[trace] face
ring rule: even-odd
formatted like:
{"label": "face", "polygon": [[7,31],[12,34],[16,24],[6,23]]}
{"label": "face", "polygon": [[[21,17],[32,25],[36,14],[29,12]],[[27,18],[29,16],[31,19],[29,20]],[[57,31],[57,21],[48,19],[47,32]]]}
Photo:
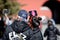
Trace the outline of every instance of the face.
{"label": "face", "polygon": [[52,24],[50,21],[49,24]]}
{"label": "face", "polygon": [[49,25],[52,25],[52,22],[48,22]]}
{"label": "face", "polygon": [[52,29],[55,27],[52,25],[50,25],[49,28]]}

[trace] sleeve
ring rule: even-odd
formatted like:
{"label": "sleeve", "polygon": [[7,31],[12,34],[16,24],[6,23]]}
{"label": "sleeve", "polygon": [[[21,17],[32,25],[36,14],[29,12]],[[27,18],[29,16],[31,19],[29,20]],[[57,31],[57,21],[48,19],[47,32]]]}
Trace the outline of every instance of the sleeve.
{"label": "sleeve", "polygon": [[5,33],[3,36],[3,40],[7,40],[7,37]]}
{"label": "sleeve", "polygon": [[14,31],[12,30],[11,26],[6,26],[6,27],[3,37],[4,40],[9,40],[9,33]]}
{"label": "sleeve", "polygon": [[44,37],[45,37],[49,34],[46,33],[48,33],[47,28],[44,33]]}
{"label": "sleeve", "polygon": [[59,35],[60,35],[60,31],[56,28],[56,34]]}
{"label": "sleeve", "polygon": [[30,36],[30,33],[28,29],[27,31],[23,32],[24,36],[25,34],[27,38],[25,39],[28,40],[29,40]]}
{"label": "sleeve", "polygon": [[41,31],[40,30],[41,36],[41,40],[43,40],[43,36]]}

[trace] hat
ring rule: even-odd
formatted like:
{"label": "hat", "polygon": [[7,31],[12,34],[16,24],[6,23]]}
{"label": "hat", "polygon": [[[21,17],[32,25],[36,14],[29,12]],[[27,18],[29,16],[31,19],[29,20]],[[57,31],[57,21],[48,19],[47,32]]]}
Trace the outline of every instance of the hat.
{"label": "hat", "polygon": [[29,11],[29,16],[37,16],[37,11],[36,10],[33,10]]}
{"label": "hat", "polygon": [[23,17],[21,18],[27,19],[28,15],[28,14],[26,10],[20,10],[18,14],[18,16]]}

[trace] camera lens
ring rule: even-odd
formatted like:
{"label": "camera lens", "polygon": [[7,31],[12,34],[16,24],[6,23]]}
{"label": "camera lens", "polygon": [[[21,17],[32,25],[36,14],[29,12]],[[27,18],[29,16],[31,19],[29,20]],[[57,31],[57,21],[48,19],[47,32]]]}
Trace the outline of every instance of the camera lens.
{"label": "camera lens", "polygon": [[39,22],[41,20],[43,19],[40,17],[38,17]]}

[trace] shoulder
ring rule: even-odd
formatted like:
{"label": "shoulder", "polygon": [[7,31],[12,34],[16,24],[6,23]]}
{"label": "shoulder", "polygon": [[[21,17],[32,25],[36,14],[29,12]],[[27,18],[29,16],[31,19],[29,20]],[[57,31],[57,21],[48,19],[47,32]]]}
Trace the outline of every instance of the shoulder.
{"label": "shoulder", "polygon": [[12,26],[6,26],[5,32],[8,33],[13,31],[14,30],[10,27]]}
{"label": "shoulder", "polygon": [[53,28],[56,30],[58,30],[58,28],[56,27]]}
{"label": "shoulder", "polygon": [[49,30],[49,28],[46,28],[46,30]]}
{"label": "shoulder", "polygon": [[22,33],[28,36],[30,34],[30,30],[32,29],[30,29]]}

